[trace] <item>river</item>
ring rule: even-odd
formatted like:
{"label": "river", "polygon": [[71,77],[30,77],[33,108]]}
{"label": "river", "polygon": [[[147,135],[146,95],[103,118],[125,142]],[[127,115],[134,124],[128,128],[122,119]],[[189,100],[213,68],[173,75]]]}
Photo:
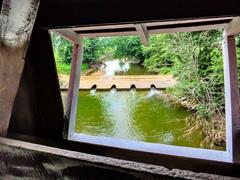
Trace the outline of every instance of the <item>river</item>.
{"label": "river", "polygon": [[150,75],[155,74],[157,73],[147,71],[143,66],[136,63],[132,63],[127,61],[111,60],[105,61],[105,63],[106,66],[104,70],[104,74],[108,76],[121,75]]}
{"label": "river", "polygon": [[[191,147],[201,148],[201,142],[203,138],[199,130],[186,136],[184,136],[186,129],[186,119],[193,113],[164,99],[162,95],[165,91],[159,91],[153,88],[148,91],[137,91],[135,88],[128,91],[118,91],[116,88],[108,91],[97,91],[93,89],[89,91],[79,91],[76,122],[76,132],[89,135],[109,137],[138,141],[156,143],[173,145]],[[110,76],[116,75],[133,74],[142,74],[147,72],[143,67],[136,64],[132,64],[127,62],[123,63],[115,60],[106,62],[105,75]],[[62,92],[64,104],[66,103],[66,93]],[[213,149],[223,150],[223,148],[212,146]]]}

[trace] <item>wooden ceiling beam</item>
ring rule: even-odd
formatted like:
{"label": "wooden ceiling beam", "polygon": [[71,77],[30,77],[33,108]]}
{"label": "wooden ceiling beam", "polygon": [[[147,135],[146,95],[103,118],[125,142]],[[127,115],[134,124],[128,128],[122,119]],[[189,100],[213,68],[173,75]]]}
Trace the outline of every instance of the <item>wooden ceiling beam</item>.
{"label": "wooden ceiling beam", "polygon": [[233,21],[230,21],[225,29],[225,34],[229,36],[234,36],[240,33],[240,17],[236,17],[231,20]]}
{"label": "wooden ceiling beam", "polygon": [[[223,23],[221,24],[202,25],[195,26],[183,27],[167,28],[151,29],[147,31],[147,34],[143,33],[144,30],[140,30],[142,35],[141,39],[145,41],[145,44],[147,44],[148,36],[151,34],[169,33],[184,32],[190,32],[207,30],[220,29],[224,29],[227,25],[227,23]],[[122,31],[124,32],[118,31],[120,32],[107,32],[83,33],[78,33],[83,37],[91,38],[95,37],[99,37],[116,36],[134,36],[139,35],[139,32],[137,31]]]}
{"label": "wooden ceiling beam", "polygon": [[92,33],[79,33],[79,35],[81,35],[82,37],[91,38],[98,37],[102,37],[117,36],[133,36],[138,35],[137,31],[126,31],[122,32],[108,32]]}
{"label": "wooden ceiling beam", "polygon": [[55,30],[50,30],[56,33],[65,39],[69,41],[74,44],[79,44],[81,42],[80,35],[73,31],[74,30],[68,29],[53,29]]}
{"label": "wooden ceiling beam", "polygon": [[135,24],[135,27],[138,33],[139,34],[142,41],[142,42],[145,46],[148,45],[149,33],[148,35],[147,27],[142,24]]}
{"label": "wooden ceiling beam", "polygon": [[[140,23],[143,25],[147,27],[156,26],[173,25],[177,25],[191,23],[201,23],[205,22],[207,23],[215,21],[224,21],[222,20],[229,21],[230,21],[234,18],[232,17],[220,17],[216,18],[206,18],[192,19],[178,20],[162,21],[158,22],[154,22]],[[83,31],[100,30],[119,29],[126,28],[135,28],[134,24],[114,24],[112,25],[101,25],[76,27],[70,28],[74,31]]]}
{"label": "wooden ceiling beam", "polygon": [[206,25],[196,26],[184,27],[170,28],[166,28],[150,30],[149,31],[148,30],[149,34],[153,34],[168,33],[186,32],[202,31],[206,30],[221,29],[225,28],[227,25],[227,23],[222,23],[224,24],[218,24]]}
{"label": "wooden ceiling beam", "polygon": [[117,25],[107,25],[91,26],[81,27],[77,27],[71,28],[72,30],[77,31],[82,31],[97,30],[104,30],[115,29],[130,28],[134,28],[134,25],[132,24],[121,24]]}

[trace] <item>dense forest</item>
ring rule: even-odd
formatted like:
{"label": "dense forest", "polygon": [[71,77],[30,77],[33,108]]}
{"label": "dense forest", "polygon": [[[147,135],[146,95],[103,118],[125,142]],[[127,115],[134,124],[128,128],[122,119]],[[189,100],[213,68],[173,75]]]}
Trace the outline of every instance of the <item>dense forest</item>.
{"label": "dense forest", "polygon": [[[177,81],[177,86],[166,91],[179,103],[196,112],[186,120],[188,127],[186,131],[186,135],[196,130],[200,129],[205,138],[202,144],[203,148],[207,144],[225,146],[225,122],[224,113],[225,109],[224,100],[224,86],[223,63],[221,43],[222,41],[222,30],[206,31],[186,33],[177,33],[152,35],[148,46],[143,46],[139,37],[134,36],[95,38],[84,39],[84,54],[82,71],[85,71],[91,63],[111,58],[126,61],[134,61],[143,65],[149,71],[164,74],[173,74]],[[69,74],[70,70],[71,56],[71,44],[52,33],[52,37],[57,67],[58,71],[61,73]],[[240,39],[237,37],[237,51],[240,56]]]}

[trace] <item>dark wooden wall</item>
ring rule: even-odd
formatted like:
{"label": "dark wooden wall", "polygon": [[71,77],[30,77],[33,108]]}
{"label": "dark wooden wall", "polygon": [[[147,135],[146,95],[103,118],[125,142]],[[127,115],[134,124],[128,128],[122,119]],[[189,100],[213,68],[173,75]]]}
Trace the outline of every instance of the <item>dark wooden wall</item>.
{"label": "dark wooden wall", "polygon": [[225,16],[240,15],[240,1],[238,0],[189,0],[80,0],[42,0],[39,11],[39,15],[36,22],[38,27],[61,27],[81,25],[98,24],[106,23],[106,24],[130,22],[157,21],[176,19],[193,18],[206,17]]}
{"label": "dark wooden wall", "polygon": [[10,124],[8,136],[17,139],[39,143],[84,152],[149,163],[162,165],[171,168],[175,168],[190,169],[199,172],[207,172],[226,175],[240,176],[240,166],[232,164],[206,161],[169,156],[138,152],[113,148],[96,146],[63,140],[63,132],[64,116],[59,87],[50,39],[47,29],[52,28],[79,25],[132,22],[161,20],[218,16],[228,16],[240,14],[240,0],[234,0],[223,1],[215,0],[204,0],[200,1],[186,0],[81,0],[42,0],[34,30],[33,29],[32,39],[27,54],[26,63],[17,96],[15,102]]}
{"label": "dark wooden wall", "polygon": [[172,177],[166,176],[157,175],[126,169],[93,163],[83,161],[64,157],[54,155],[45,153],[41,153],[36,151],[31,151],[1,144],[0,149],[0,166],[1,164],[0,173],[0,179],[19,179],[21,176],[21,179],[74,179],[93,180],[97,179],[108,180],[106,179],[113,180],[115,179],[120,180],[129,180],[146,179],[150,180],[161,179],[173,179]]}
{"label": "dark wooden wall", "polygon": [[53,53],[50,37],[47,30],[40,30],[34,29],[32,35],[31,42],[27,52],[26,62],[14,106],[9,128],[9,132],[23,134],[28,134],[34,136],[50,139],[62,139],[64,117],[62,104],[58,81],[54,58]]}

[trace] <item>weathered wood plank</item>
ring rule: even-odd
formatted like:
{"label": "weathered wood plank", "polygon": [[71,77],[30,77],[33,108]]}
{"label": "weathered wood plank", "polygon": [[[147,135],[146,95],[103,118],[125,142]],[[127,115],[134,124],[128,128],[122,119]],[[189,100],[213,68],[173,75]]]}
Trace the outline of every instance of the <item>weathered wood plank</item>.
{"label": "weathered wood plank", "polygon": [[[51,147],[4,138],[0,138],[0,157],[2,160],[0,171],[0,175],[11,175],[12,171],[11,168],[18,168],[20,174],[25,177],[29,177],[29,172],[24,170],[31,170],[33,177],[37,176],[48,178],[52,176],[60,178],[67,176],[66,172],[68,168],[70,172],[68,176],[74,178],[80,177],[84,179],[91,177],[90,179],[101,178],[113,179],[117,178],[126,179],[163,179],[177,178],[190,179],[220,179],[224,180],[231,179],[239,179],[233,177],[223,176],[214,174],[202,173],[179,169],[169,169],[165,167],[149,164],[130,161],[95,155]],[[86,174],[81,172],[83,166],[89,166],[90,172]],[[18,159],[18,166],[14,166],[15,162],[15,159]],[[79,173],[74,173],[70,168],[74,168]],[[9,163],[9,167],[5,165]],[[40,170],[36,172],[34,169]],[[16,174],[12,174],[13,175],[17,176]]]}
{"label": "weathered wood plank", "polygon": [[226,144],[227,142],[226,150],[231,153],[232,153],[232,161],[235,162],[239,162],[240,158],[240,135],[239,137],[240,129],[240,110],[239,97],[238,78],[238,74],[237,61],[236,52],[235,37],[233,36],[228,36],[224,36],[223,44],[224,66],[224,76],[225,96],[226,118]]}
{"label": "weathered wood plank", "polygon": [[[67,27],[81,25],[93,25],[114,24],[130,22],[139,23],[154,21],[180,20],[191,19],[217,17],[226,17],[239,15],[240,11],[239,0],[230,0],[226,1],[212,0],[211,1],[207,0],[196,1],[188,0],[183,1],[175,0],[160,0],[162,1],[150,0],[146,1],[142,0],[137,1],[135,0],[130,1],[128,0],[116,0],[112,1],[108,0],[80,0],[72,0],[68,3],[63,0],[50,0],[43,3],[39,12],[37,25],[40,27],[50,27],[54,28],[61,27]],[[80,6],[82,10],[78,10]]]}
{"label": "weathered wood plank", "polygon": [[149,35],[147,29],[147,27],[142,24],[135,24],[135,27],[140,36],[140,37],[142,41],[143,45],[147,46],[148,44]]}
{"label": "weathered wood plank", "polygon": [[[65,126],[65,133],[64,131],[65,137],[68,136],[69,138],[74,131],[77,106],[78,96],[78,91],[80,80],[81,69],[83,57],[83,50],[84,52],[83,43],[83,39],[81,38],[79,44],[74,44],[73,51],[72,61],[71,72],[69,81],[69,85],[68,98],[66,112],[66,118],[67,122]],[[66,132],[67,130],[68,128],[68,132]]]}
{"label": "weathered wood plank", "polygon": [[67,40],[74,44],[79,44],[81,40],[80,39],[80,35],[74,32],[73,30],[69,29],[54,29],[56,30],[51,30],[61,36]]}
{"label": "weathered wood plank", "polygon": [[35,20],[40,0],[24,0],[20,1],[16,0],[11,1],[7,0],[3,0],[0,17],[0,135],[5,136],[8,128],[8,127],[14,101],[17,91],[22,72],[24,65],[25,60],[25,55],[29,42],[32,30]]}
{"label": "weathered wood plank", "polygon": [[236,35],[240,33],[240,17],[237,17],[233,18],[233,19],[230,23],[229,22],[225,30],[226,35],[231,36],[232,36]]}
{"label": "weathered wood plank", "polygon": [[8,133],[28,134],[28,135],[54,140],[59,140],[63,139],[63,131],[64,115],[58,81],[56,66],[54,58],[53,50],[51,42],[51,38],[48,30],[42,30],[34,28],[32,33],[31,40],[26,55],[24,68],[18,90],[17,96],[16,96],[9,126]]}

